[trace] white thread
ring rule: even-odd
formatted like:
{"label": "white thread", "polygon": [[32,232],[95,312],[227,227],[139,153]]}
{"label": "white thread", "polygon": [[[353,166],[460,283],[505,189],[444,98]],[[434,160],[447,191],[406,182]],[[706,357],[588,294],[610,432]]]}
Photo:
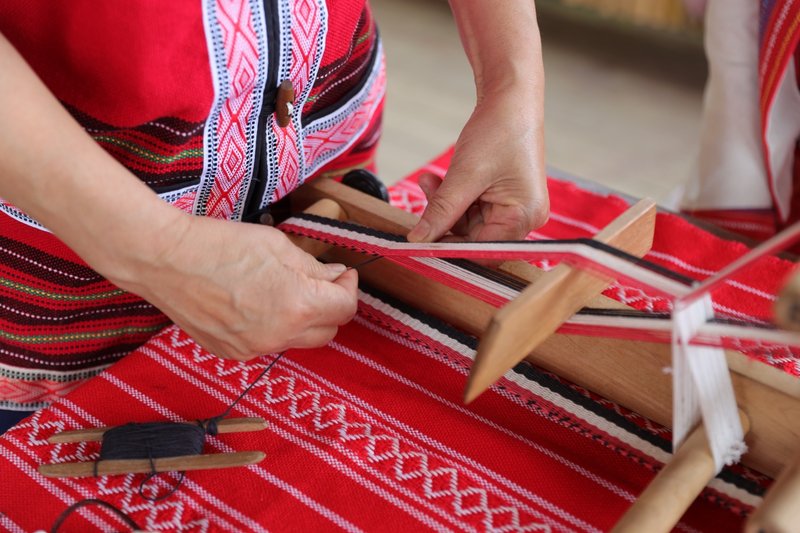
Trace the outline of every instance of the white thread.
{"label": "white thread", "polygon": [[734,464],[746,450],[743,433],[724,351],[720,348],[704,346],[693,346],[689,344],[698,330],[714,314],[710,296],[706,294],[688,305],[678,300],[675,304],[672,315],[673,325],[672,360],[673,365],[673,449],[677,451],[697,424],[702,420],[717,473],[726,465]]}

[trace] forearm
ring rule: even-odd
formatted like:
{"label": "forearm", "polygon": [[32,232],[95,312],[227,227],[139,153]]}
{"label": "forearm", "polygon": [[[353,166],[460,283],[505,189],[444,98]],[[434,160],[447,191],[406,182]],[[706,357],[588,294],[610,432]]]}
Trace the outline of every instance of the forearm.
{"label": "forearm", "polygon": [[533,0],[449,0],[457,24],[463,45],[475,77],[477,96],[479,104],[487,95],[507,93],[526,100],[527,110],[536,110],[540,120],[544,94],[544,78],[540,37]]}
{"label": "forearm", "polygon": [[522,238],[532,229],[540,226],[546,221],[549,209],[544,163],[543,119],[544,97],[544,78],[539,34],[533,0],[450,0],[463,45],[474,73],[477,97],[476,107],[459,136],[445,180],[421,179],[428,203],[419,223],[406,237],[413,242],[438,240],[450,230],[458,237],[470,240],[501,240]]}
{"label": "forearm", "polygon": [[97,270],[114,281],[123,281],[132,277],[138,263],[150,261],[152,256],[163,253],[165,228],[173,227],[183,214],[161,201],[154,193],[100,147],[67,112],[5,38],[0,36],[0,122],[0,195],[43,224]]}

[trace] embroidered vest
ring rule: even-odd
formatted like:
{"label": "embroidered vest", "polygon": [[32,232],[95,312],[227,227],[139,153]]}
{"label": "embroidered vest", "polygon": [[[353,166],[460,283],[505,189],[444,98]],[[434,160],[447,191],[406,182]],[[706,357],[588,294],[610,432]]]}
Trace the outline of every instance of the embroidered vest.
{"label": "embroidered vest", "polygon": [[[382,51],[366,0],[178,0],[167,2],[132,2],[122,11],[114,3],[79,0],[57,3],[41,0],[10,0],[0,3],[0,29],[73,116],[100,145],[165,200],[190,213],[238,221],[276,201],[315,174],[369,163],[378,135],[385,80]],[[46,405],[133,350],[170,323],[167,318],[148,303],[111,285],[38,223],[8,203],[0,202],[0,409],[32,410]],[[288,79],[296,92],[292,120],[285,129],[277,125],[274,114],[277,86]]]}

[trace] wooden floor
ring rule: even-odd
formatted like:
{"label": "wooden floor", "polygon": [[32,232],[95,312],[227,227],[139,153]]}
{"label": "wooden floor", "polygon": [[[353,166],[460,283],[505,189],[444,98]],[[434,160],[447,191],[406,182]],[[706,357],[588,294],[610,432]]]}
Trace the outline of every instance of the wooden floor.
{"label": "wooden floor", "polygon": [[[669,203],[671,193],[688,177],[696,152],[702,92],[706,69],[701,46],[595,24],[540,9],[546,80],[546,129],[547,165],[640,197],[647,196]],[[472,108],[474,96],[473,80],[446,2],[430,0],[371,0],[386,44],[389,79],[384,136],[378,158],[379,171],[386,182],[397,180],[454,142]]]}

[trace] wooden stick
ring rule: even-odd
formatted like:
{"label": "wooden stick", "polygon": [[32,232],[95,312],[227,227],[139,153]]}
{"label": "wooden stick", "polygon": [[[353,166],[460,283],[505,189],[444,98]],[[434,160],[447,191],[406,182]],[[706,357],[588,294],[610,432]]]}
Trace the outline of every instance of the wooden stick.
{"label": "wooden stick", "polygon": [[[235,467],[258,463],[266,457],[266,453],[259,451],[240,452],[159,458],[153,460],[152,465],[150,459],[120,459],[100,461],[97,465],[97,475],[112,475],[132,473],[149,473],[153,471],[161,472],[201,470]],[[46,477],[89,477],[95,475],[95,462],[72,462],[40,465],[38,470],[40,474]]]}
{"label": "wooden stick", "polygon": [[[560,334],[556,333],[527,356],[529,361],[667,427],[671,426],[671,377],[663,373],[663,368],[671,365],[670,346],[665,344]],[[779,369],[729,349],[726,356],[731,371],[735,394],[750,417],[752,426],[747,442],[749,450],[742,463],[774,477],[795,456],[800,436],[800,380]],[[387,261],[378,261],[359,269],[360,279],[422,311],[437,317],[465,331],[479,336],[484,332],[496,310],[493,306]],[[303,207],[325,197],[335,199],[347,212],[350,220],[374,228],[403,235],[419,220],[415,216],[341,184],[324,179],[311,181],[292,194],[292,201]],[[525,262],[515,261],[502,264],[500,270],[528,282],[534,282],[544,275],[542,271]],[[630,309],[623,304],[601,295],[586,304],[592,308]],[[362,261],[364,256],[333,248],[329,253],[339,262]]]}
{"label": "wooden stick", "polygon": [[[98,428],[90,428],[66,431],[55,434],[48,438],[48,442],[52,444],[97,441],[101,441],[105,432],[114,427],[100,427]],[[267,425],[266,421],[262,418],[254,417],[245,417],[243,418],[223,419],[217,423],[218,434],[255,431],[266,429]]]}
{"label": "wooden stick", "polygon": [[[715,463],[708,444],[704,428],[701,424],[689,436],[667,465],[661,470],[613,529],[612,533],[637,533],[642,532],[655,533],[671,531],[692,503],[713,478],[716,474]],[[749,418],[740,410],[740,417],[745,434],[749,429]]]}
{"label": "wooden stick", "polygon": [[[464,402],[469,403],[484,391],[549,337],[570,317],[583,307],[589,300],[602,292],[611,281],[562,263],[540,277],[537,282],[530,284],[519,296],[499,310],[494,316],[482,338],[470,374],[464,396]],[[638,256],[643,256],[652,246],[655,223],[655,203],[650,200],[642,200],[627,210],[596,236],[595,240],[606,243]]]}
{"label": "wooden stick", "polygon": [[798,518],[800,514],[800,454],[798,454],[792,462],[784,469],[765,495],[762,503],[749,518],[744,529],[746,533],[790,533],[798,531]]}

